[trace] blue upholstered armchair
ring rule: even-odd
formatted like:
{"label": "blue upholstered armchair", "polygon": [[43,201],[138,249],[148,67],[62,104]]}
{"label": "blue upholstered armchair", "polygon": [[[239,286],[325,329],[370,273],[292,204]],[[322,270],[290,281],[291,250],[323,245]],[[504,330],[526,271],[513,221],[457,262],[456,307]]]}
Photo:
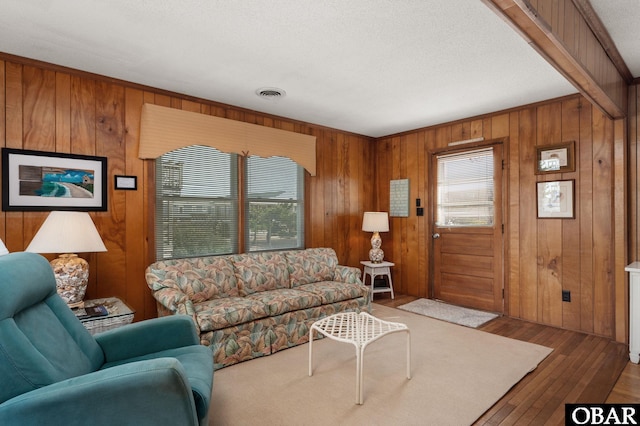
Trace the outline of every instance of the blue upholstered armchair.
{"label": "blue upholstered armchair", "polygon": [[192,320],[186,316],[172,316],[139,322],[92,336],[58,295],[51,267],[45,258],[37,254],[23,252],[0,256],[0,424],[5,425],[175,425],[206,425],[213,380],[213,362],[211,352],[199,343]]}

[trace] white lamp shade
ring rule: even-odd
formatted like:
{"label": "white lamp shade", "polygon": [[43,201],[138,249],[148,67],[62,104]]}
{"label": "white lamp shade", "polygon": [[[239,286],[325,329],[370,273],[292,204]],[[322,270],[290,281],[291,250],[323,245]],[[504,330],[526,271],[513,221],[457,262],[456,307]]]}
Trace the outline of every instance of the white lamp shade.
{"label": "white lamp shade", "polygon": [[369,232],[389,232],[388,212],[365,212],[363,217],[363,221],[362,230]]}
{"label": "white lamp shade", "polygon": [[59,211],[52,211],[44,222],[27,248],[26,252],[47,253],[69,253],[92,252],[103,252],[107,250],[88,212]]}
{"label": "white lamp shade", "polygon": [[9,252],[7,248],[1,239],[0,240],[0,256],[8,254]]}

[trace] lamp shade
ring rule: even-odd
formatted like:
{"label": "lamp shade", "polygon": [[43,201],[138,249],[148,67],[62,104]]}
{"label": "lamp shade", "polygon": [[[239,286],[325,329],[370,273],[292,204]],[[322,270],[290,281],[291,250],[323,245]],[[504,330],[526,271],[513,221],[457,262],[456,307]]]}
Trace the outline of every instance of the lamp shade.
{"label": "lamp shade", "polygon": [[365,212],[363,218],[362,230],[369,232],[389,232],[388,212]]}
{"label": "lamp shade", "polygon": [[29,245],[26,249],[27,252],[46,253],[69,253],[92,252],[103,252],[107,250],[88,212],[60,211],[52,211],[42,225]]}
{"label": "lamp shade", "polygon": [[0,240],[0,256],[8,254],[9,252],[7,248],[1,239]]}

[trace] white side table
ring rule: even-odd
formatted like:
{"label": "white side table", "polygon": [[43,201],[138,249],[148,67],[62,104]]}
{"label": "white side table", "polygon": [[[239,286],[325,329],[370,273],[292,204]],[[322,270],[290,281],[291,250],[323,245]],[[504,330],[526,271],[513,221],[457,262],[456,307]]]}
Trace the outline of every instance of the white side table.
{"label": "white side table", "polygon": [[367,345],[391,333],[398,332],[406,332],[407,336],[406,351],[406,378],[411,379],[411,346],[410,331],[406,324],[381,320],[365,312],[347,312],[332,315],[319,320],[313,323],[309,331],[309,376],[313,376],[313,341],[314,331],[336,341],[353,344],[356,349],[356,404],[363,405],[363,371],[364,353]]}
{"label": "white side table", "polygon": [[626,266],[624,270],[630,273],[629,288],[629,351],[630,361],[635,364],[640,363],[640,262],[636,261]]}
{"label": "white side table", "polygon": [[[360,263],[364,265],[363,278],[363,283],[366,287],[366,279],[368,274],[370,277],[370,281],[372,294],[378,293],[391,292],[391,298],[394,299],[394,294],[390,268],[396,264],[386,261],[376,263],[369,261],[361,261]],[[383,287],[375,288],[374,284],[376,276],[387,276],[388,287]]]}

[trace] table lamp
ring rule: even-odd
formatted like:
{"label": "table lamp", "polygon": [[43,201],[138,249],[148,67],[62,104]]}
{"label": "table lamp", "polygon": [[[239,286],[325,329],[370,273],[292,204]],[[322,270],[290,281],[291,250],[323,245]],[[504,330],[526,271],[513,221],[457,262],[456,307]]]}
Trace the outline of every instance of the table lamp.
{"label": "table lamp", "polygon": [[88,262],[76,254],[82,252],[103,252],[107,250],[88,212],[60,211],[52,211],[46,219],[25,251],[40,253],[58,253],[59,257],[50,262],[54,272],[58,293],[71,308],[82,306],[87,287],[89,272]]}
{"label": "table lamp", "polygon": [[0,240],[0,256],[8,254],[9,252],[7,248],[1,239]]}
{"label": "table lamp", "polygon": [[369,258],[372,263],[382,263],[385,254],[381,248],[382,241],[379,232],[389,232],[388,212],[364,212],[362,230],[369,232],[373,232],[371,239],[372,248],[369,252]]}

